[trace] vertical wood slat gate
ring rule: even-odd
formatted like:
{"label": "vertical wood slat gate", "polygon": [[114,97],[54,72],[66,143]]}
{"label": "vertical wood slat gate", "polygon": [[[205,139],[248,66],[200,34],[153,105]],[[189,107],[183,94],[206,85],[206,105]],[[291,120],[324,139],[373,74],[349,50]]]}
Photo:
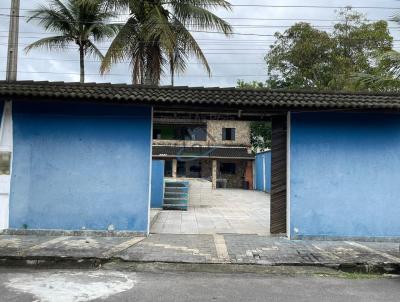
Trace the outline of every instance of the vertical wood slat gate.
{"label": "vertical wood slat gate", "polygon": [[287,202],[286,198],[287,194],[287,130],[287,117],[282,115],[283,116],[276,116],[272,117],[272,142],[271,149],[272,153],[271,164],[271,198],[270,221],[270,230],[271,234],[281,234],[287,232],[287,205],[286,207]]}

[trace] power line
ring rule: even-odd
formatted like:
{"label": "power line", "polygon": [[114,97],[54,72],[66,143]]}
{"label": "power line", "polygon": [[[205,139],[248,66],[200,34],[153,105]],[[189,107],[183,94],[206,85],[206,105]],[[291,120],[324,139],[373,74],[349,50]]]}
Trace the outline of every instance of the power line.
{"label": "power line", "polygon": [[233,4],[232,7],[253,7],[274,8],[306,8],[327,9],[346,9],[350,8],[355,9],[370,9],[389,10],[400,10],[400,7],[380,6],[335,6],[313,5],[277,5],[255,4]]}
{"label": "power line", "polygon": [[[56,59],[51,58],[35,57],[20,57],[19,59],[23,60],[44,61],[51,61],[74,62],[78,62],[81,60],[77,59],[60,59],[56,58]],[[265,63],[257,62],[208,62],[209,64],[214,65],[265,65]],[[102,61],[100,60],[85,60],[85,63],[99,63]],[[189,62],[186,64],[191,65],[203,65],[202,63],[196,62]],[[119,62],[115,64],[126,64],[126,62]],[[7,57],[0,57],[0,59],[4,59]]]}
{"label": "power line", "polygon": [[[225,75],[213,75],[210,77],[207,75],[185,75],[181,74],[176,76],[181,77],[207,78],[218,77],[224,78],[233,77],[237,78],[244,77],[266,77],[266,75],[265,74],[261,75],[250,75],[252,74],[246,75],[239,74],[233,75],[235,74]],[[77,73],[71,72],[61,72],[39,71],[18,71],[18,73],[27,74],[48,74],[69,75],[80,75],[80,73],[76,72]],[[127,76],[131,77],[130,73],[119,74],[115,74],[109,73],[111,74],[105,74],[105,76]],[[87,73],[84,75],[91,76],[101,76],[100,74],[96,73]],[[169,77],[169,75],[165,75],[165,77]],[[0,72],[5,72],[4,70]]]}
{"label": "power line", "polygon": [[[400,9],[400,7],[384,6],[355,6],[349,5],[345,6],[341,6],[319,5],[278,5],[258,4],[231,4],[232,7],[255,7],[276,8],[308,8],[329,9],[346,9],[350,8],[355,9],[378,9],[387,10]],[[2,6],[1,10],[8,10],[11,8],[3,7]],[[29,11],[32,9],[20,9],[23,11]],[[117,14],[120,15],[131,15],[128,13],[125,14],[121,13]]]}

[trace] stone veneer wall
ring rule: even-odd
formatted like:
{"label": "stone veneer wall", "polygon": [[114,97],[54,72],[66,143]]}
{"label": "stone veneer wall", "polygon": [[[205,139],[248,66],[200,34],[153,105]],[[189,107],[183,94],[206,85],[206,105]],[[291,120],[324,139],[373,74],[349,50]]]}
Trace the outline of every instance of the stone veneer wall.
{"label": "stone veneer wall", "polygon": [[[247,160],[217,160],[217,179],[226,179],[227,181],[227,188],[243,188],[243,183],[245,179],[245,174],[247,162]],[[235,163],[236,165],[236,172],[234,175],[230,174],[221,174],[220,169],[220,164],[223,163]]]}
{"label": "stone veneer wall", "polygon": [[[244,146],[249,147],[251,146],[250,139],[250,122],[246,121],[220,120],[208,120],[207,123],[207,128],[208,136],[206,141],[195,141],[173,140],[153,140],[153,145],[189,146]],[[222,140],[222,128],[236,128],[235,141],[226,141]]]}
{"label": "stone veneer wall", "polygon": [[[251,146],[250,139],[250,122],[246,121],[218,120],[220,121],[207,121],[207,129],[209,136],[208,141],[213,143],[219,146]],[[222,128],[235,128],[236,130],[235,137],[235,141],[228,141],[222,140]]]}

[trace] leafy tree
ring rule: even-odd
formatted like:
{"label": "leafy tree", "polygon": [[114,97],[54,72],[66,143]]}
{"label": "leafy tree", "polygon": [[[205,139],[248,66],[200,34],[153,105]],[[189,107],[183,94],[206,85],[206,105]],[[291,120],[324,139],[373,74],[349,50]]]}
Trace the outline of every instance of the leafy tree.
{"label": "leafy tree", "polygon": [[[272,134],[272,127],[271,122],[254,122],[254,121],[250,123],[250,138],[253,152],[258,152],[267,150],[271,148]],[[254,81],[248,83],[242,80],[238,80],[237,87],[243,89],[262,89],[267,87],[267,84],[265,83]]]}
{"label": "leafy tree", "polygon": [[[400,91],[400,52],[394,50],[390,50],[379,56],[378,70],[373,70],[368,73],[357,73],[353,74],[353,78],[356,83],[363,89],[375,91],[393,91],[397,92]],[[400,14],[398,13],[389,19],[392,21],[400,24]]]}
{"label": "leafy tree", "polygon": [[41,39],[27,46],[25,49],[26,53],[35,48],[42,48],[62,50],[66,48],[68,44],[75,44],[79,50],[80,64],[80,82],[84,83],[85,75],[85,66],[84,61],[86,55],[91,55],[98,58],[103,59],[101,51],[96,47],[95,43],[100,42],[108,38],[112,38],[118,30],[119,25],[106,23],[115,15],[105,10],[101,0],[88,0],[84,2],[77,0],[51,0],[47,6],[42,5],[38,9],[30,11],[30,16],[27,21],[35,21],[47,31],[57,34],[57,35]]}
{"label": "leafy tree", "polygon": [[169,71],[172,77],[177,73],[185,71],[188,57],[194,56],[201,62],[209,75],[211,71],[205,56],[189,29],[198,31],[209,30],[217,30],[229,35],[232,31],[231,26],[226,22],[212,13],[211,9],[223,8],[229,10],[231,7],[230,3],[224,0],[104,0],[108,8],[112,8],[117,11],[129,10],[129,18],[111,44],[101,65],[101,72],[104,73],[110,70],[112,64],[120,61],[129,60],[132,68],[132,79],[134,84],[158,84],[168,64],[170,65]]}
{"label": "leafy tree", "polygon": [[361,88],[351,80],[354,73],[377,73],[379,69],[379,58],[383,53],[392,49],[392,43],[393,39],[388,30],[387,21],[367,22],[362,14],[349,9],[338,12],[340,20],[334,27],[333,32],[328,32],[317,29],[307,23],[297,23],[283,33],[276,33],[277,39],[265,58],[268,68],[268,87],[275,88],[333,90],[354,90]]}

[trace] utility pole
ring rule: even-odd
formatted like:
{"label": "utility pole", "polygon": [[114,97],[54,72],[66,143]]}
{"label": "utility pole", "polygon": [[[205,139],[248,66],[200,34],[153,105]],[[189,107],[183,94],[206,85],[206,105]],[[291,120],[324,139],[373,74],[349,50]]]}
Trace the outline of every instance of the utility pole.
{"label": "utility pole", "polygon": [[20,0],[11,0],[10,18],[9,29],[8,51],[7,56],[7,62],[6,81],[17,81],[17,73],[18,51],[18,45],[19,23]]}

